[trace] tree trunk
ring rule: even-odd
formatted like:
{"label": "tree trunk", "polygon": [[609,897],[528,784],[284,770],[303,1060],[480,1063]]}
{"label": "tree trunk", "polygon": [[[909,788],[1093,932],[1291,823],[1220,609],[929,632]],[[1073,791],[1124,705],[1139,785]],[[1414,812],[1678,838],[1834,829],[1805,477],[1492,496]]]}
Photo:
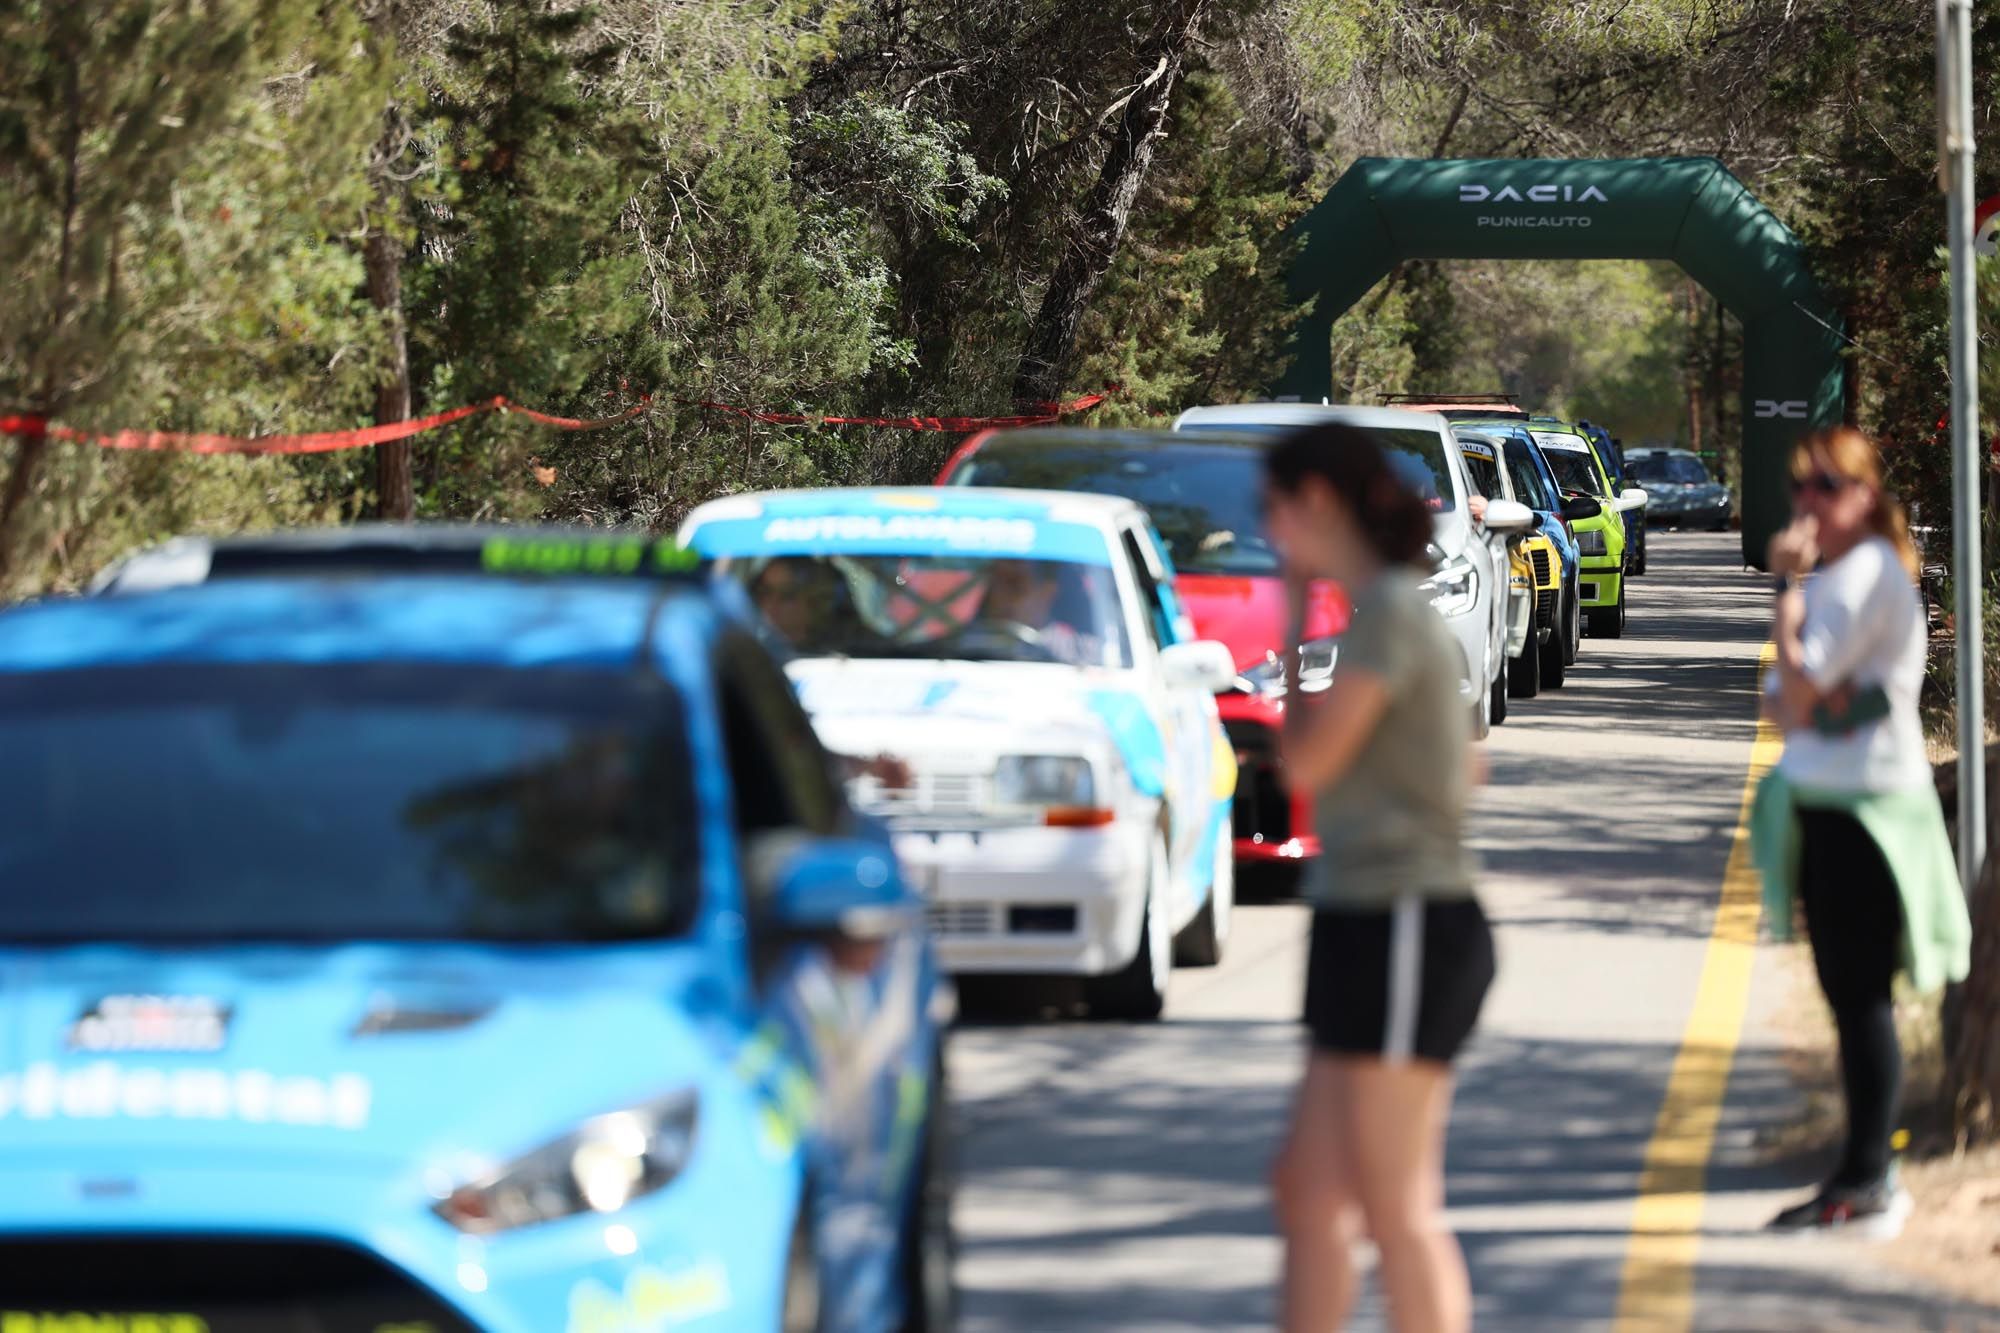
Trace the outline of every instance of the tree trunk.
{"label": "tree trunk", "polygon": [[1152,58],[1142,79],[1124,103],[1117,130],[1092,189],[1052,275],[1017,369],[1015,397],[1029,404],[1058,399],[1073,360],[1077,333],[1084,313],[1116,257],[1133,206],[1162,134],[1187,54],[1208,11],[1211,0],[1174,0],[1151,48]]}
{"label": "tree trunk", "polygon": [[[378,425],[409,420],[412,409],[407,333],[402,308],[401,269],[404,248],[393,228],[402,211],[401,189],[390,169],[409,139],[398,105],[391,103],[385,113],[383,132],[372,158],[376,207],[364,243],[364,261],[370,302],[385,315],[389,330],[389,355],[377,388],[374,420]],[[403,439],[376,446],[378,517],[393,521],[407,521],[414,517],[411,440]]]}

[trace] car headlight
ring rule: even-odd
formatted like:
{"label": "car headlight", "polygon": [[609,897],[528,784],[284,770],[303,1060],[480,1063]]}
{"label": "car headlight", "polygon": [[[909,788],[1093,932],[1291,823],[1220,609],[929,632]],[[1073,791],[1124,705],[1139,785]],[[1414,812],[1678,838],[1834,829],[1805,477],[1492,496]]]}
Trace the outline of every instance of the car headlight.
{"label": "car headlight", "polygon": [[996,803],[1007,806],[1053,806],[1082,808],[1094,806],[1096,793],[1093,773],[1089,761],[1079,756],[1016,755],[1002,757],[995,771],[994,790]]}
{"label": "car headlight", "polygon": [[1477,567],[1469,560],[1461,556],[1452,559],[1423,583],[1422,588],[1430,597],[1433,605],[1442,615],[1451,616],[1466,613],[1476,604],[1478,591]]}
{"label": "car headlight", "polygon": [[1602,556],[1608,554],[1608,550],[1605,532],[1601,529],[1588,529],[1575,533],[1580,556]]}
{"label": "car headlight", "polygon": [[[1337,654],[1338,638],[1328,637],[1309,641],[1298,647],[1300,688],[1302,693],[1318,693],[1329,687]],[[1286,691],[1285,658],[1270,652],[1263,661],[1241,671],[1238,677],[1238,687],[1242,692],[1281,698]]]}
{"label": "car headlight", "polygon": [[624,1111],[593,1117],[570,1133],[520,1157],[485,1176],[459,1186],[434,1207],[437,1213],[459,1230],[479,1234],[504,1231],[583,1213],[612,1213],[668,1184],[685,1168],[692,1151],[698,1117],[698,1097],[691,1089]]}

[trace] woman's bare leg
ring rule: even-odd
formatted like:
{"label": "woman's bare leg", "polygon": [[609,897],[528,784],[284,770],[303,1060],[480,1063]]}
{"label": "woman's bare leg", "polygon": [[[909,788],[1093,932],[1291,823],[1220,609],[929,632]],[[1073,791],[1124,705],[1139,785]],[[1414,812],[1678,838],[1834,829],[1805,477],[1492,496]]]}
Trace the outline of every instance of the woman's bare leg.
{"label": "woman's bare leg", "polygon": [[1444,1145],[1453,1085],[1449,1067],[1424,1060],[1394,1063],[1359,1058],[1341,1060],[1344,1124],[1348,1137],[1351,1185],[1379,1249],[1382,1278],[1394,1327],[1400,1333],[1464,1333],[1471,1325],[1471,1293],[1462,1252],[1444,1220]]}
{"label": "woman's bare leg", "polygon": [[1289,1136],[1274,1168],[1274,1190],[1279,1221],[1286,1243],[1280,1327],[1287,1333],[1333,1333],[1344,1325],[1356,1299],[1357,1279],[1351,1252],[1360,1232],[1360,1215],[1352,1187],[1348,1156],[1351,1135],[1344,1119],[1341,1061],[1312,1052],[1296,1099]]}

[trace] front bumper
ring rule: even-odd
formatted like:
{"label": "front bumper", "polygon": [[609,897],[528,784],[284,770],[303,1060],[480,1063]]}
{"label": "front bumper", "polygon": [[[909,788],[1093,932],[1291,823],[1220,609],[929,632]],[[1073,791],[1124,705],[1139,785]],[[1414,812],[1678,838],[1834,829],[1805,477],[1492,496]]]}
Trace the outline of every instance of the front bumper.
{"label": "front bumper", "polygon": [[1230,694],[1217,696],[1218,711],[1226,733],[1235,750],[1239,773],[1232,808],[1233,850],[1237,862],[1247,864],[1298,862],[1319,856],[1320,843],[1312,831],[1312,812],[1309,798],[1288,788],[1280,755],[1284,705],[1264,696]]}
{"label": "front bumper", "polygon": [[1579,604],[1587,608],[1607,608],[1616,606],[1620,600],[1623,574],[1617,561],[1601,557],[1588,557],[1582,561],[1579,579]]}
{"label": "front bumper", "polygon": [[386,1180],[377,1170],[278,1167],[241,1154],[183,1155],[164,1165],[154,1155],[104,1150],[71,1160],[0,1158],[0,1310],[0,1329],[115,1329],[122,1333],[245,1333],[282,1327],[325,1333],[380,1333],[385,1329],[503,1333],[625,1333],[632,1329],[759,1330],[777,1327],[784,1283],[785,1244],[798,1205],[796,1159],[773,1156],[754,1142],[754,1114],[704,1116],[702,1147],[682,1178],[616,1214],[580,1216],[483,1237],[462,1234],[431,1213],[432,1195],[415,1173]]}
{"label": "front bumper", "polygon": [[927,914],[941,965],[951,972],[1101,975],[1119,971],[1136,956],[1144,908],[1152,827],[1135,812],[1122,812],[1117,822],[1101,828],[981,827],[974,825],[895,828],[895,846],[906,873],[928,900]]}

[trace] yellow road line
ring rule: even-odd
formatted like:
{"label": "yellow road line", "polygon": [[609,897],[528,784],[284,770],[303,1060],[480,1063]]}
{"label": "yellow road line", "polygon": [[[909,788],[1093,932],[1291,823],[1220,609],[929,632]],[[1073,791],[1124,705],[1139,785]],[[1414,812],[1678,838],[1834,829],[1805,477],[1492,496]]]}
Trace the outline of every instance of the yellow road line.
{"label": "yellow road line", "polygon": [[[1693,1327],[1696,1270],[1708,1166],[1748,999],[1761,906],[1760,883],[1750,855],[1749,819],[1755,787],[1783,750],[1781,733],[1767,721],[1758,722],[1738,820],[1695,997],[1644,1160],[1623,1269],[1614,1333],[1664,1333]],[[1760,668],[1774,661],[1774,648],[1767,644],[1760,658]]]}

